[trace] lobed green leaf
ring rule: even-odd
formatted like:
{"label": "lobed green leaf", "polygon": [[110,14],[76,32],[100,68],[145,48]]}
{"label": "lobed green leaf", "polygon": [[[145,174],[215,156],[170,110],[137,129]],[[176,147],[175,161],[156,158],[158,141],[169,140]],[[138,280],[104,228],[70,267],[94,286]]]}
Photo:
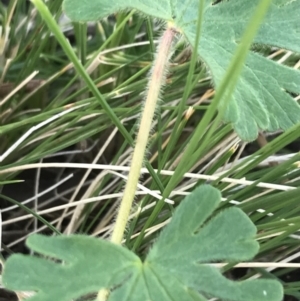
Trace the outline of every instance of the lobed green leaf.
{"label": "lobed green leaf", "polygon": [[12,255],[6,263],[3,276],[3,283],[6,288],[17,291],[33,291],[37,293],[27,301],[70,301],[90,293],[96,292],[103,288],[112,289],[109,301],[183,301],[204,301],[211,297],[223,298],[227,300],[238,301],[280,301],[283,295],[281,283],[265,279],[235,282],[225,278],[217,268],[209,263],[221,260],[232,261],[247,260],[253,257],[258,250],[258,245],[254,238],[257,230],[245,213],[236,208],[228,209],[211,218],[211,216],[221,200],[220,192],[213,187],[204,185],[198,188],[183,201],[176,210],[173,218],[170,223],[163,231],[143,263],[132,251],[106,241],[86,236],[78,235],[50,237],[39,235],[31,235],[26,242],[29,248],[44,257],[19,255]]}
{"label": "lobed green leaf", "polygon": [[[250,141],[256,138],[259,130],[274,131],[280,129],[285,130],[300,121],[300,106],[291,98],[290,93],[300,94],[300,72],[272,61],[254,52],[250,52],[223,120],[233,124],[235,130],[243,140]],[[222,1],[216,4],[211,0],[205,0],[201,38],[197,50],[200,58],[206,65],[212,76],[214,84],[218,87],[233,56],[240,39],[257,5],[260,0],[236,0]],[[147,15],[173,23],[176,28],[185,35],[188,41],[193,45],[195,39],[199,0],[161,0],[157,1],[137,0],[124,1],[94,0],[64,0],[64,10],[73,21],[82,21],[99,20],[115,12],[126,9],[135,9]],[[300,53],[299,15],[300,9],[300,0],[274,0],[254,41],[257,45],[268,45],[289,50]]]}

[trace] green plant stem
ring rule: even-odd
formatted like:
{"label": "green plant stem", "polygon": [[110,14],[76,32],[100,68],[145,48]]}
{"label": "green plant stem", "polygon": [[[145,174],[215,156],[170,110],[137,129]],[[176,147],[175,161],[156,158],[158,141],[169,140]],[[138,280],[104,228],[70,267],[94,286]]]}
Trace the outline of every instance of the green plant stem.
{"label": "green plant stem", "polygon": [[151,78],[150,76],[148,91],[137,137],[130,170],[122,201],[119,209],[115,226],[111,239],[112,243],[121,244],[123,236],[135,195],[140,173],[143,163],[146,149],[157,102],[159,98],[162,85],[165,83],[165,75],[168,67],[170,52],[171,54],[172,43],[175,33],[174,29],[168,27],[162,36],[159,47],[151,73]]}

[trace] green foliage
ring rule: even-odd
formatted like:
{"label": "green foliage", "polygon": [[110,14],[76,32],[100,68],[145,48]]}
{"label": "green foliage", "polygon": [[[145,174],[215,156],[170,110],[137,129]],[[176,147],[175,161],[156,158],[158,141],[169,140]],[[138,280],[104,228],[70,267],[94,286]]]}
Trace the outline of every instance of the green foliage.
{"label": "green foliage", "polygon": [[[300,107],[292,98],[289,93],[300,93],[300,71],[281,65],[262,56],[257,53],[250,52],[224,117],[225,122],[231,122],[239,135],[244,140],[249,141],[256,138],[259,129],[273,131],[279,129],[286,129],[300,121]],[[233,56],[235,50],[253,12],[260,0],[237,0],[223,1],[215,4],[210,0],[205,0],[205,11],[203,15],[202,34],[197,50],[200,57],[210,70],[216,87],[219,85]],[[199,0],[187,0],[183,1],[171,0],[148,1],[142,0],[123,1],[97,0],[84,1],[80,0],[64,0],[64,9],[69,17],[75,21],[82,21],[99,20],[110,14],[127,8],[136,9],[145,14],[174,23],[175,27],[186,36],[187,40],[193,45],[195,38]],[[274,0],[264,21],[254,41],[255,44],[273,46],[300,52],[299,20],[300,0],[290,1],[278,1]]]}
{"label": "green foliage", "polygon": [[[41,258],[36,256],[12,255],[6,263],[3,276],[3,284],[9,289],[20,291],[37,291],[36,295],[27,300],[34,301],[68,301],[99,290],[104,287],[113,289],[109,299],[114,301],[129,300],[133,301],[158,300],[165,301],[202,300],[212,296],[228,300],[245,301],[258,301],[267,300],[274,301],[282,299],[282,286],[274,280],[249,280],[237,282],[226,279],[216,267],[210,266],[210,262],[221,261],[237,261],[250,259],[257,253],[259,246],[254,239],[256,232],[255,227],[245,213],[236,208],[230,208],[209,219],[221,200],[220,193],[217,189],[205,185],[198,188],[179,205],[170,223],[163,231],[143,263],[133,252],[122,247],[103,240],[80,235],[50,237],[38,235],[33,235],[28,238],[27,245],[34,251],[49,258]],[[51,258],[59,261],[54,262]]]}

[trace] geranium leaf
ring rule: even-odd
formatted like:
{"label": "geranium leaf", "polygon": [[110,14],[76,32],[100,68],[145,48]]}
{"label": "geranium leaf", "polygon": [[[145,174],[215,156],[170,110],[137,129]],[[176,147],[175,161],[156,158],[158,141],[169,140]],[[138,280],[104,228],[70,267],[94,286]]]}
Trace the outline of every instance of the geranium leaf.
{"label": "geranium leaf", "polygon": [[230,208],[218,214],[206,223],[207,218],[211,215],[220,202],[221,198],[219,191],[209,186],[203,186],[194,191],[177,209],[172,221],[164,230],[148,255],[146,262],[148,261],[159,269],[162,267],[177,277],[181,277],[182,282],[188,287],[191,287],[203,293],[217,297],[222,297],[227,300],[265,300],[263,294],[272,294],[270,301],[280,292],[280,286],[278,286],[276,292],[266,289],[273,287],[274,283],[267,280],[262,280],[257,283],[249,281],[242,282],[238,284],[224,278],[216,268],[204,264],[218,260],[233,261],[247,260],[251,258],[257,253],[259,246],[254,239],[257,230],[246,214],[236,208]]}
{"label": "geranium leaf", "polygon": [[[182,265],[186,265],[185,261],[189,261],[193,257],[195,261],[204,263],[219,260],[231,261],[236,260],[242,261],[253,257],[257,252],[259,248],[258,244],[254,239],[257,230],[253,224],[242,211],[236,208],[231,208],[221,213],[215,217],[199,231],[199,228],[211,214],[220,201],[220,193],[209,186],[205,186],[200,189],[203,195],[199,201],[199,194],[193,193],[185,202],[182,209],[179,207],[170,225],[164,230],[148,255],[148,260],[162,263],[166,267],[170,261],[173,265],[174,260],[181,262]],[[179,248],[181,244],[190,246],[188,249]],[[172,253],[172,249],[177,249],[176,253]],[[240,227],[232,227],[233,224]],[[208,234],[214,233],[213,237]],[[220,246],[227,246],[221,249]],[[184,254],[179,254],[180,250]],[[227,220],[231,220],[229,224]],[[173,256],[176,256],[176,260]]]}
{"label": "geranium leaf", "polygon": [[224,277],[218,269],[209,263],[222,260],[231,261],[248,260],[254,256],[258,249],[258,245],[254,238],[256,233],[256,229],[246,214],[236,208],[231,208],[211,217],[221,198],[219,191],[212,187],[204,185],[198,188],[192,193],[178,206],[170,223],[167,225],[143,262],[133,253],[126,249],[106,241],[86,236],[78,235],[51,237],[39,235],[33,235],[28,238],[27,245],[34,251],[45,257],[18,255],[12,255],[6,263],[3,276],[3,283],[6,288],[18,291],[33,291],[37,293],[27,301],[69,301],[98,291],[102,288],[112,289],[109,301],[183,301],[204,301],[211,297],[223,298],[227,300],[240,301],[281,301],[283,293],[281,284],[273,280],[263,279],[234,282]]}
{"label": "geranium leaf", "polygon": [[[34,301],[41,300],[46,301],[50,300],[65,301],[70,301],[73,299],[89,293],[96,292],[102,287],[112,287],[118,285],[128,277],[127,265],[137,264],[141,263],[138,257],[126,249],[103,240],[94,239],[87,236],[80,235],[66,236],[50,237],[39,235],[31,235],[26,242],[27,246],[32,250],[50,258],[48,260],[36,257],[17,254],[12,256],[7,262],[5,269],[9,273],[5,273],[3,283],[9,283],[9,288],[13,290],[24,291],[37,291],[37,294],[31,299]],[[63,263],[54,262],[58,260]]]}
{"label": "geranium leaf", "polygon": [[[300,72],[272,61],[254,52],[250,52],[225,115],[224,120],[233,124],[235,130],[243,140],[250,141],[256,138],[259,130],[274,131],[278,129],[285,130],[300,121],[300,106],[294,101],[288,92],[300,94]],[[205,0],[201,38],[197,50],[200,57],[210,70],[214,83],[218,87],[232,58],[241,37],[257,5],[260,0],[224,0],[215,4],[213,0]],[[82,21],[99,20],[108,15],[124,9],[135,9],[145,14],[171,22],[185,35],[192,46],[195,39],[199,0],[158,0],[154,1],[140,0],[125,1],[121,0],[64,0],[64,10],[73,21]],[[268,45],[286,49],[300,53],[300,37],[299,24],[300,0],[274,0],[253,43],[260,45]]]}

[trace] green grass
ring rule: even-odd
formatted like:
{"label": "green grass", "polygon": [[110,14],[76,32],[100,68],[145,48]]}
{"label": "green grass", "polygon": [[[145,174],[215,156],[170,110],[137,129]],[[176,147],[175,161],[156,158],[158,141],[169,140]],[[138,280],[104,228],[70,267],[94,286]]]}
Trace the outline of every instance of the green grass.
{"label": "green grass", "polygon": [[[51,32],[32,5],[22,1],[10,1],[9,8],[0,4],[2,29],[0,55],[1,80],[0,85],[0,153],[1,157],[0,180],[4,190],[10,185],[6,181],[27,180],[20,171],[33,168],[37,174],[31,192],[39,192],[40,169],[51,169],[57,183],[72,173],[79,173],[78,182],[69,186],[70,191],[60,191],[55,198],[40,202],[38,198],[15,209],[3,212],[2,231],[11,231],[14,224],[22,228],[25,222],[31,221],[27,228],[31,231],[81,232],[108,238],[111,234],[116,212],[126,179],[148,74],[158,39],[162,31],[161,25],[133,13],[122,13],[95,24],[69,24],[64,34],[71,40],[69,45],[63,34],[53,27]],[[300,299],[300,283],[283,280],[300,266],[275,266],[287,262],[297,262],[299,255],[299,194],[300,174],[299,167],[300,155],[286,156],[292,153],[290,143],[299,143],[300,124],[284,133],[278,133],[275,137],[261,134],[269,143],[246,145],[240,141],[229,125],[209,123],[199,129],[199,123],[210,107],[214,92],[209,74],[199,62],[190,59],[191,55],[183,40],[178,39],[160,107],[156,115],[135,206],[126,234],[125,245],[142,256],[156,238],[158,232],[171,216],[174,209],[172,205],[166,204],[159,209],[158,216],[146,231],[145,237],[141,237],[141,231],[153,212],[158,197],[163,195],[177,203],[196,186],[208,181],[222,192],[224,199],[220,209],[230,206],[238,206],[246,212],[256,224],[261,248],[255,262],[265,262],[268,268],[252,267],[244,277],[249,278],[261,273],[282,279],[286,294]],[[273,59],[290,66],[296,66],[300,56],[275,49],[262,49],[265,55],[273,55]],[[61,14],[61,1],[54,0],[49,3],[50,10],[58,21]],[[2,253],[6,258],[8,249],[14,251],[17,244],[22,244],[25,237],[20,236],[21,242],[12,240],[3,246]],[[187,165],[179,164],[185,148],[188,144],[194,147]],[[56,157],[60,152],[66,152],[63,165]],[[175,184],[168,195],[164,195],[165,189],[170,182]],[[3,196],[14,204],[23,200],[11,200]],[[33,214],[37,222],[31,223]],[[216,111],[210,116],[217,118]],[[193,135],[200,130],[201,136]]]}

